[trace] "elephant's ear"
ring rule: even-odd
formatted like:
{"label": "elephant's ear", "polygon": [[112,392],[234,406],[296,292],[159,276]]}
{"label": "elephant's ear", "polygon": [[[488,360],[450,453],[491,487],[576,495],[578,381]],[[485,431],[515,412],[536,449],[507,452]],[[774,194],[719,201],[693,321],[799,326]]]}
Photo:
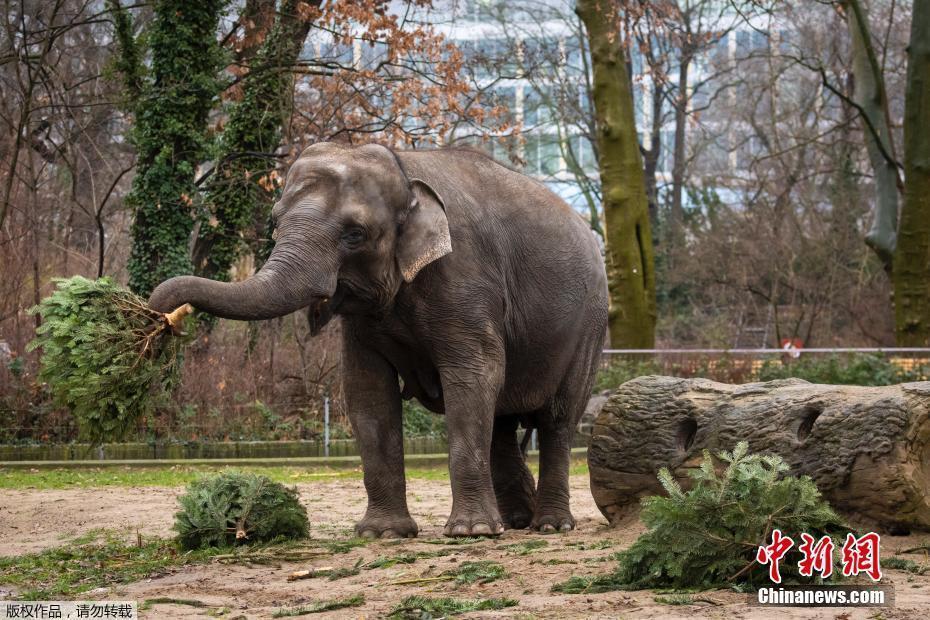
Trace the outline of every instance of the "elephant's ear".
{"label": "elephant's ear", "polygon": [[397,243],[396,258],[405,282],[411,282],[422,268],[452,251],[451,241],[444,203],[438,193],[424,181],[414,178],[410,182],[413,197],[405,220],[401,228]]}

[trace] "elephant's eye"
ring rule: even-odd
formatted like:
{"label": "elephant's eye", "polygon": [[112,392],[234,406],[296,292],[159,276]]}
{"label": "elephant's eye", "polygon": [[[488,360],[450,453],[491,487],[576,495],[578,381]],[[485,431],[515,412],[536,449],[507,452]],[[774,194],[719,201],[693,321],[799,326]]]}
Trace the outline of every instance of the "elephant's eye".
{"label": "elephant's eye", "polygon": [[350,248],[356,248],[365,240],[366,234],[364,230],[360,228],[354,227],[347,230],[343,233],[341,238],[343,243]]}

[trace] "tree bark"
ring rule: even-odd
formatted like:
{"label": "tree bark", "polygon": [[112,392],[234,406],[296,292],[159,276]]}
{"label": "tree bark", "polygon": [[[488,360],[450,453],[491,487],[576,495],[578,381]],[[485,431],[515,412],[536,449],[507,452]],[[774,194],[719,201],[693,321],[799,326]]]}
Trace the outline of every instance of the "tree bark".
{"label": "tree bark", "polygon": [[690,50],[683,50],[679,65],[678,88],[678,95],[675,102],[675,125],[673,157],[671,210],[670,217],[669,236],[672,247],[680,247],[684,242],[684,231],[683,193],[686,162],[686,132],[687,112],[689,96],[688,89],[689,70],[692,57]]}
{"label": "tree bark", "polygon": [[617,28],[613,28],[617,3],[604,0],[579,0],[576,11],[586,28],[592,61],[594,101],[605,226],[606,258],[610,298],[609,332],[612,346],[618,348],[650,348],[654,346],[656,313],[653,247],[643,169],[635,123],[632,91],[625,63],[624,49]]}
{"label": "tree bark", "polygon": [[895,308],[896,338],[898,346],[913,347],[930,346],[930,0],[914,0],[907,73],[904,126],[904,147],[905,189],[898,241],[895,253],[893,275]]}
{"label": "tree bark", "polygon": [[751,451],[779,454],[788,462],[794,475],[809,475],[832,506],[855,521],[898,532],[914,529],[930,529],[930,382],[874,387],[818,385],[795,379],[732,386],[707,380],[649,376],[626,382],[611,395],[594,424],[588,456],[592,494],[601,511],[613,524],[634,513],[641,496],[663,493],[655,474],[665,466],[687,486],[687,471],[701,463],[703,450],[730,450],[740,441],[747,441]]}
{"label": "tree bark", "polygon": [[863,118],[865,141],[869,158],[875,177],[876,204],[872,226],[866,237],[866,242],[882,261],[886,269],[890,271],[895,250],[898,221],[898,196],[900,183],[890,129],[888,103],[882,74],[871,38],[867,10],[858,0],[844,0],[851,41],[853,72],[855,78],[854,99]]}

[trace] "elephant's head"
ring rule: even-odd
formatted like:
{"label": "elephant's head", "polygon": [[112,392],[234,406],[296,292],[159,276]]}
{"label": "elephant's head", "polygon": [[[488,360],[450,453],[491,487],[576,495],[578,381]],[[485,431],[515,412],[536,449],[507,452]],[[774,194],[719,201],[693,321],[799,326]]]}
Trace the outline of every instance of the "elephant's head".
{"label": "elephant's head", "polygon": [[309,306],[312,325],[316,331],[336,312],[376,312],[390,304],[403,281],[410,282],[424,266],[452,251],[444,204],[436,191],[419,179],[409,178],[395,154],[384,146],[372,145],[353,147],[321,142],[306,149],[290,168],[281,200],[273,207],[276,243],[268,260],[256,274],[242,282],[224,283],[191,276],[174,277],[158,285],[148,301],[155,310],[167,312],[185,303],[224,319],[257,320],[281,316]]}

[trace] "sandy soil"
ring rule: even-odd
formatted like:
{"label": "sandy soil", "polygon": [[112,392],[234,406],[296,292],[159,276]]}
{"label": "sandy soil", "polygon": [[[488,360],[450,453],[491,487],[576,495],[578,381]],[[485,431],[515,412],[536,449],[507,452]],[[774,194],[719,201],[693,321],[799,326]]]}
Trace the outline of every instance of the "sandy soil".
{"label": "sandy soil", "polygon": [[[588,595],[562,595],[550,593],[551,586],[571,576],[608,572],[610,564],[599,560],[629,545],[643,529],[637,521],[619,529],[609,529],[590,497],[586,476],[572,478],[573,511],[580,525],[577,531],[562,535],[545,536],[512,530],[500,538],[469,545],[445,546],[423,542],[440,537],[452,501],[447,481],[412,480],[407,484],[410,509],[421,528],[420,539],[398,542],[375,542],[344,554],[324,555],[305,562],[274,565],[236,565],[214,564],[189,567],[167,575],[94,593],[94,598],[141,600],[162,597],[196,599],[229,611],[224,617],[268,618],[276,609],[362,593],[366,597],[364,606],[307,617],[352,618],[382,618],[401,598],[413,594],[467,598],[506,596],[519,600],[519,606],[498,612],[470,614],[466,617],[581,618],[825,618],[844,620],[859,618],[930,618],[930,576],[914,576],[888,569],[884,581],[896,587],[896,607],[881,609],[828,609],[812,610],[759,608],[748,604],[748,596],[717,590],[699,596],[700,603],[681,607],[658,604],[652,591],[622,592]],[[95,528],[121,529],[134,539],[136,530],[145,535],[169,536],[179,488],[104,488],[48,491],[0,491],[0,555],[13,555],[55,546]],[[346,538],[354,521],[364,511],[365,497],[361,482],[341,480],[297,485],[311,515],[315,539]],[[340,580],[312,579],[289,582],[286,577],[298,569],[351,566],[381,556],[448,549],[448,556],[420,559],[416,563],[366,571]],[[395,582],[437,575],[465,560],[490,559],[505,565],[507,577],[487,585],[456,586],[447,582],[400,584]],[[207,609],[160,604],[143,613],[144,618],[208,618]],[[883,538],[883,557],[923,541],[920,537]],[[549,544],[522,556],[509,546],[533,539],[543,539]],[[597,542],[601,548],[583,548]]]}

